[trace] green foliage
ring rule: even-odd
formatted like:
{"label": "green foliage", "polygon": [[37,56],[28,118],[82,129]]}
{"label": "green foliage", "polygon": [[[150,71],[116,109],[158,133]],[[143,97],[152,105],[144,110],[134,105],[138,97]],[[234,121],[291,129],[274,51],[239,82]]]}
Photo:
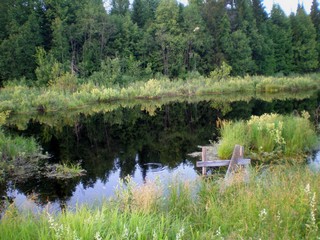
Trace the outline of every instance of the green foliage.
{"label": "green foliage", "polygon": [[252,59],[252,49],[250,48],[249,41],[245,33],[240,30],[236,31],[231,34],[232,43],[232,47],[229,56],[231,67],[232,65],[233,74],[243,76],[248,73],[252,72],[254,68],[254,62]]}
{"label": "green foliage", "polygon": [[47,85],[51,80],[51,82],[60,77],[64,72],[62,66],[51,54],[47,54],[43,48],[37,48],[36,54],[37,62],[38,67],[36,68],[35,72],[37,79],[37,81],[38,85],[42,86]]}
{"label": "green foliage", "polygon": [[232,70],[232,67],[226,63],[224,61],[221,66],[210,73],[210,78],[214,79],[216,81],[226,80],[229,77]]}
{"label": "green foliage", "polygon": [[[22,17],[20,16],[25,12],[18,12],[16,7],[11,4],[9,8],[10,13],[8,16],[7,22],[8,36],[0,41],[0,80],[5,80],[17,78],[24,76],[30,79],[34,78],[34,72],[36,65],[34,56],[36,47],[42,45],[42,37],[40,33],[40,20],[36,13],[29,8],[35,5],[30,3],[31,6],[25,6],[27,14]],[[22,4],[18,4],[20,8]]]}
{"label": "green foliage", "polygon": [[292,68],[293,61],[292,40],[292,33],[290,24],[289,20],[279,5],[274,4],[271,13],[269,28],[269,33],[273,42],[275,62],[275,72],[277,73],[281,72],[287,75],[291,72]]}
{"label": "green foliage", "polygon": [[315,130],[309,121],[309,116],[307,112],[303,112],[302,117],[294,116],[283,116],[276,114],[265,114],[259,117],[253,116],[247,121],[232,122],[224,123],[221,130],[221,141],[218,150],[219,156],[225,159],[230,158],[232,153],[233,147],[236,144],[244,145],[249,151],[249,155],[259,161],[274,162],[282,161],[284,157],[293,159],[296,161],[303,161],[304,153],[308,152],[314,149],[317,143],[317,138]]}
{"label": "green foliage", "polygon": [[109,87],[113,86],[117,83],[119,83],[119,79],[121,78],[121,69],[120,62],[118,58],[114,58],[116,59],[107,59],[106,61],[102,61],[100,71],[96,72],[95,71],[89,79],[96,85],[103,85]]}
{"label": "green foliage", "polygon": [[310,16],[313,24],[316,30],[317,38],[317,45],[318,59],[318,63],[320,63],[320,13],[319,4],[317,0],[313,0],[311,8]]}
{"label": "green foliage", "polygon": [[295,15],[291,15],[292,39],[295,70],[300,73],[305,72],[310,72],[318,68],[318,58],[316,36],[316,31],[314,26],[312,23],[310,16],[307,15],[303,7],[298,7],[297,14]]}
{"label": "green foliage", "polygon": [[78,80],[76,76],[70,73],[66,73],[49,82],[49,89],[52,88],[58,91],[69,91],[74,92],[77,88],[77,86]]}
{"label": "green foliage", "polygon": [[6,123],[6,119],[9,117],[10,113],[10,111],[6,111],[4,112],[0,112],[0,127]]}
{"label": "green foliage", "polygon": [[[208,76],[215,68],[225,62],[232,66],[232,74],[239,77],[248,74],[268,75],[279,74],[289,75],[293,71],[300,73],[309,73],[318,69],[320,56],[320,30],[318,2],[314,0],[310,15],[306,14],[300,6],[296,14],[291,17],[291,28],[289,19],[283,12],[278,5],[274,5],[270,18],[267,14],[261,0],[205,1],[192,0],[188,5],[178,4],[177,0],[134,0],[131,9],[129,0],[112,0],[109,7],[101,0],[62,1],[64,0],[30,1],[17,0],[15,2],[4,0],[0,3],[0,22],[0,82],[9,81],[25,77],[31,86],[35,79],[38,86],[43,86],[68,71],[84,80],[91,77],[99,84],[116,82],[120,85],[126,85],[131,82],[153,77],[160,73],[172,79],[183,77],[191,71],[197,71],[204,76]],[[101,63],[110,59],[117,59],[120,64],[120,76],[115,79],[102,80],[105,70],[101,68]]]}

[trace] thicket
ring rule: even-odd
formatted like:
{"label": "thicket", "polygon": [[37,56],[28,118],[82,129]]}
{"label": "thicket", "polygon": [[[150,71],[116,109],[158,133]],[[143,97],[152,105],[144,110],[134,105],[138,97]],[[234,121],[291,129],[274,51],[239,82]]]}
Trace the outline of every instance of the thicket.
{"label": "thicket", "polygon": [[261,0],[244,0],[192,1],[186,6],[174,0],[136,0],[131,3],[127,0],[112,0],[110,6],[106,6],[102,0],[56,1],[2,0],[0,4],[0,82],[24,78],[28,85],[55,86],[62,89],[74,87],[77,77],[84,83],[90,81],[97,86],[111,86],[115,84],[122,86],[143,79],[158,78],[162,75],[171,79],[179,78],[184,79],[207,76],[225,63],[231,66],[231,74],[235,76],[254,75],[287,75],[293,72],[300,73],[309,73],[319,70],[320,37],[320,12],[317,0],[313,0],[310,16],[305,11],[302,5],[298,5],[296,12],[287,17],[278,4],[274,5],[270,14],[267,14]]}

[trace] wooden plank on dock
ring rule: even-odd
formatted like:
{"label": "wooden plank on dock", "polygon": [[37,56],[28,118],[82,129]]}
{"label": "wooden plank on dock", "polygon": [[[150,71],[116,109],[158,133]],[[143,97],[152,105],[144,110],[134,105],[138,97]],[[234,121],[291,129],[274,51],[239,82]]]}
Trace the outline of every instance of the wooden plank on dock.
{"label": "wooden plank on dock", "polygon": [[[197,161],[196,164],[197,167],[214,167],[229,166],[231,160],[214,160],[212,161]],[[251,160],[249,159],[239,159],[237,163],[239,165],[246,165],[251,164]]]}

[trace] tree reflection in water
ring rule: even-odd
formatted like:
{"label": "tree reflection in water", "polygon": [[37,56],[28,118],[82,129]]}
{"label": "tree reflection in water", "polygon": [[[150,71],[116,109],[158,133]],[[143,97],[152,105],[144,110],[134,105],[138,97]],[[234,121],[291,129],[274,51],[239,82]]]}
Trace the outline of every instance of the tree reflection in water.
{"label": "tree reflection in water", "polygon": [[[107,111],[91,111],[81,112],[52,115],[37,115],[30,119],[21,117],[12,120],[7,130],[14,134],[21,134],[34,137],[39,140],[45,151],[49,152],[53,156],[49,163],[77,163],[81,160],[81,165],[87,172],[86,176],[65,180],[55,180],[40,176],[16,182],[11,184],[17,191],[26,195],[31,194],[36,194],[35,203],[41,206],[53,201],[63,209],[77,198],[77,193],[88,191],[92,188],[96,189],[95,196],[106,196],[112,194],[112,190],[104,190],[108,183],[109,187],[117,184],[116,178],[123,178],[129,175],[133,176],[140,175],[143,183],[154,171],[149,163],[155,163],[163,171],[170,172],[183,164],[196,173],[195,164],[196,159],[190,159],[187,154],[197,150],[197,146],[207,144],[209,140],[218,140],[218,130],[215,125],[218,118],[231,120],[240,119],[247,119],[252,115],[260,115],[264,113],[276,112],[283,114],[291,113],[295,110],[299,111],[306,110],[312,113],[318,106],[319,96],[315,94],[310,97],[299,100],[282,100],[266,101],[254,99],[243,101],[203,101],[191,103],[185,102],[174,102],[163,105],[155,104],[153,108],[148,105],[138,105],[127,107],[119,106]],[[7,188],[9,181],[8,179],[0,190],[1,195],[5,197],[8,193]]]}

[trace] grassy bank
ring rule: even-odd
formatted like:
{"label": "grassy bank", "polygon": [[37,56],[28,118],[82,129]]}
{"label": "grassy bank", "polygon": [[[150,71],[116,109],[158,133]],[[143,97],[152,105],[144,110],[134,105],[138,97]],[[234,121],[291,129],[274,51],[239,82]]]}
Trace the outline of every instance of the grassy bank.
{"label": "grassy bank", "polygon": [[206,94],[214,94],[241,93],[254,96],[256,93],[293,92],[318,88],[320,81],[318,74],[292,77],[253,77],[217,79],[200,77],[196,79],[176,80],[172,81],[166,78],[158,79],[151,79],[145,82],[141,81],[135,82],[123,87],[117,86],[108,87],[104,86],[99,86],[90,81],[86,82],[69,75],[55,83],[47,87],[29,87],[23,81],[7,84],[0,92],[0,111],[11,110],[15,112],[52,111],[75,108],[93,103],[102,102],[108,102],[118,100],[149,99],[157,99],[165,97],[184,96],[196,96]]}
{"label": "grassy bank", "polygon": [[221,190],[220,185],[221,179],[214,179],[200,180],[196,182],[180,182],[176,179],[167,184],[155,183],[148,183],[142,186],[135,186],[130,182],[128,187],[120,191],[116,199],[106,202],[100,208],[80,207],[73,211],[69,210],[62,214],[52,214],[45,211],[39,216],[19,212],[11,205],[0,222],[1,239],[108,239],[317,239],[320,235],[320,203],[319,199],[320,193],[320,174],[313,172],[306,167],[288,166],[277,166],[264,171],[256,169],[251,171],[251,177],[249,183],[236,182],[225,190]]}
{"label": "grassy bank", "polygon": [[226,122],[221,122],[221,141],[218,150],[218,155],[222,158],[227,159],[231,157],[234,145],[237,144],[243,145],[248,151],[249,156],[261,162],[279,162],[280,159],[299,161],[305,161],[305,154],[311,151],[317,146],[318,140],[315,129],[309,120],[310,115],[306,112],[302,112],[300,117],[292,115],[288,116],[284,116],[276,114],[265,114],[259,117],[257,116],[253,116],[248,121]]}

